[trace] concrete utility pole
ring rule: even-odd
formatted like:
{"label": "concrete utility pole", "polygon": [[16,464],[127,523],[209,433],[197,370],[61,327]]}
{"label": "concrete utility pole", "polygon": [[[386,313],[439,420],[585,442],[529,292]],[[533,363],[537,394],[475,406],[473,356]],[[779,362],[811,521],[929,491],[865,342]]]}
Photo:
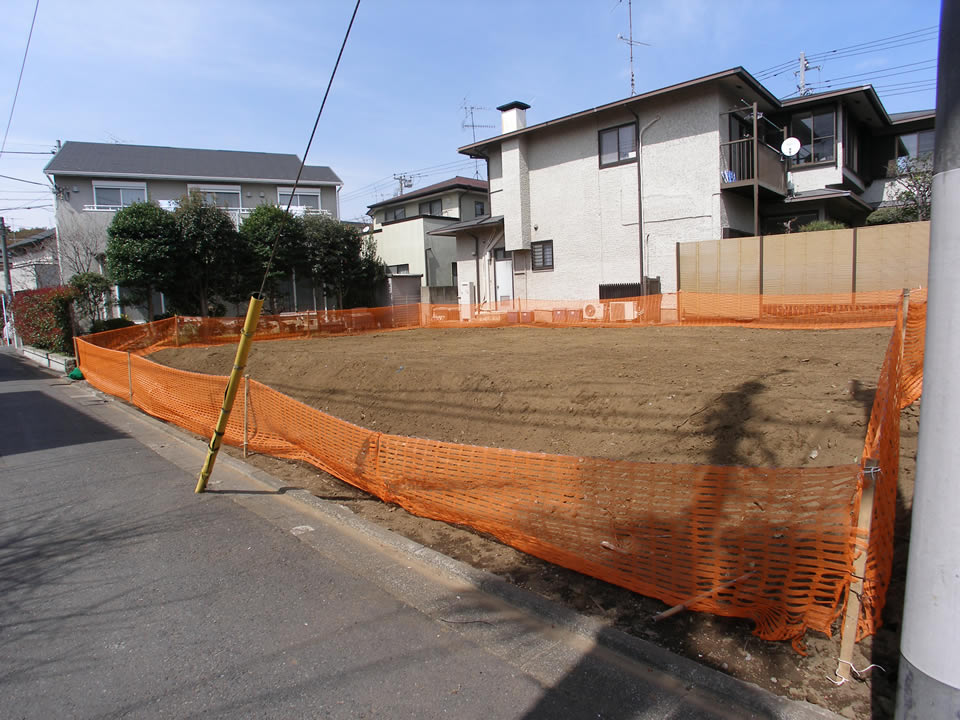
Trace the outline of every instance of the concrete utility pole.
{"label": "concrete utility pole", "polygon": [[6,301],[8,305],[12,300],[12,288],[9,261],[7,243],[7,239],[5,219],[0,215],[0,246],[2,246],[2,258],[4,285],[4,293]]}
{"label": "concrete utility pole", "polygon": [[960,2],[942,0],[941,13],[937,92],[936,131],[928,285],[928,307],[918,456],[900,657],[896,719],[960,718],[960,482],[957,475],[960,464],[960,443],[956,442],[960,419],[960,375],[956,370],[956,359],[960,354],[960,290],[955,279],[960,271],[960,44],[950,41],[960,35]]}

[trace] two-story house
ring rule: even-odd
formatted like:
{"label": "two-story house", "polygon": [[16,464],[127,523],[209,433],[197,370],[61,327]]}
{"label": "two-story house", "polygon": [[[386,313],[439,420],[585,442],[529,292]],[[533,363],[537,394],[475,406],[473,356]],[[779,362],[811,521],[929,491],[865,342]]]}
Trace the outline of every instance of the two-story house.
{"label": "two-story house", "polygon": [[[477,302],[483,307],[514,299],[601,299],[610,287],[635,288],[637,292],[675,291],[677,243],[780,232],[816,219],[835,219],[855,226],[890,195],[889,163],[899,156],[921,153],[932,144],[934,111],[889,116],[871,85],[780,101],[742,68],[736,68],[529,126],[526,121],[527,104],[517,101],[501,106],[502,134],[459,148],[462,153],[488,162],[489,214],[435,231],[456,238],[461,303]],[[787,137],[796,137],[801,149],[791,158],[780,151]]]}
{"label": "two-story house", "polygon": [[[106,245],[106,231],[116,211],[135,202],[150,201],[172,211],[178,199],[194,191],[202,193],[206,200],[223,208],[239,224],[258,205],[290,206],[295,214],[322,213],[339,219],[339,192],[343,182],[330,167],[305,165],[296,192],[292,192],[301,161],[296,155],[287,154],[164,147],[67,141],[43,170],[55,185],[57,227],[62,251],[73,249],[75,255],[104,253]],[[314,298],[313,287],[295,286],[292,278],[290,297],[297,298],[297,308]],[[64,282],[81,268],[63,267]],[[139,318],[136,307],[123,307],[129,315]],[[161,296],[154,305],[164,308]]]}
{"label": "two-story house", "polygon": [[458,176],[448,180],[411,191],[369,206],[379,256],[393,275],[409,274],[421,276],[423,302],[455,302],[458,277],[456,242],[454,238],[430,233],[464,221],[469,221],[488,214],[488,182],[481,180]]}

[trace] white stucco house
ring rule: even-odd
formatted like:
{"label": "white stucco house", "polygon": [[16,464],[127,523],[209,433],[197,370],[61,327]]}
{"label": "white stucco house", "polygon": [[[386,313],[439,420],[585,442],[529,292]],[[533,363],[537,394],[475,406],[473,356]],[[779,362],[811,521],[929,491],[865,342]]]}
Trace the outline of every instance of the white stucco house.
{"label": "white stucco house", "polygon": [[8,259],[10,272],[11,292],[59,286],[61,281],[56,233],[54,229],[48,229],[27,237],[8,242]]}
{"label": "white stucco house", "polygon": [[420,275],[423,302],[455,302],[458,273],[456,240],[452,237],[430,233],[457,223],[488,215],[488,183],[483,180],[458,176],[453,178],[405,193],[369,206],[369,213],[373,219],[373,230],[379,257],[387,266],[390,273],[396,275]]}
{"label": "white stucco house", "polygon": [[[460,148],[461,153],[488,162],[489,213],[429,233],[456,238],[460,304],[477,303],[482,307],[527,300],[584,300],[676,291],[677,283],[677,243],[783,232],[815,219],[834,219],[856,226],[889,195],[888,163],[932,146],[934,111],[888,115],[871,85],[780,101],[742,68],[736,68],[528,126],[528,105],[517,101],[501,106],[502,134]],[[800,152],[788,159],[779,149],[787,136],[800,140]]]}

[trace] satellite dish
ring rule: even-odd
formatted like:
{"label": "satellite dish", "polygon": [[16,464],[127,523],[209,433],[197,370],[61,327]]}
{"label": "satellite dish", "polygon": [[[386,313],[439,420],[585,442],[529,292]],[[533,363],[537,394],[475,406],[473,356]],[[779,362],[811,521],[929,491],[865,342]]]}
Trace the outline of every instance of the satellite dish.
{"label": "satellite dish", "polygon": [[781,150],[782,154],[788,157],[793,157],[798,154],[801,147],[801,142],[795,137],[788,137],[781,143]]}

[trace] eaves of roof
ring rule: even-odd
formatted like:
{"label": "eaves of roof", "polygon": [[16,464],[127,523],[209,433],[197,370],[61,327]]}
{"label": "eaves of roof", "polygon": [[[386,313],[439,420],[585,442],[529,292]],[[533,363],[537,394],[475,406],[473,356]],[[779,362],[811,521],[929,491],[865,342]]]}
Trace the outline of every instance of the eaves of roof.
{"label": "eaves of roof", "polygon": [[412,192],[401,195],[367,206],[371,210],[386,206],[405,202],[410,200],[423,198],[435,194],[439,194],[453,190],[463,189],[468,191],[487,192],[488,188],[488,182],[479,180],[458,176],[452,179],[421,188]]}
{"label": "eaves of roof", "polygon": [[651,91],[544,122],[460,147],[458,152],[472,156],[483,156],[482,150],[487,146],[508,139],[540,130],[544,128],[565,123],[617,108],[641,102],[670,93],[707,84],[728,78],[737,77],[762,97],[774,108],[780,108],[779,100],[773,95],[748,72],[740,66],[727,70]]}
{"label": "eaves of roof", "polygon": [[[54,176],[73,177],[101,177],[118,179],[151,180],[171,180],[197,182],[261,183],[288,186],[293,186],[294,179],[290,178],[221,177],[210,175],[181,175],[115,172],[95,172],[68,170],[55,170],[49,172],[45,170],[46,174]],[[315,187],[322,186],[338,187],[343,185],[342,181],[328,181],[306,180],[301,178],[298,185]]]}
{"label": "eaves of roof", "polygon": [[454,236],[457,232],[484,227],[494,227],[503,224],[503,215],[495,216],[484,215],[473,219],[456,223],[434,230],[428,232],[427,235],[450,236]]}
{"label": "eaves of roof", "polygon": [[805,104],[813,104],[859,93],[863,93],[877,112],[888,124],[892,124],[891,118],[884,107],[872,85],[868,84],[859,86],[834,90],[803,96],[782,101],[782,107],[786,109]]}

